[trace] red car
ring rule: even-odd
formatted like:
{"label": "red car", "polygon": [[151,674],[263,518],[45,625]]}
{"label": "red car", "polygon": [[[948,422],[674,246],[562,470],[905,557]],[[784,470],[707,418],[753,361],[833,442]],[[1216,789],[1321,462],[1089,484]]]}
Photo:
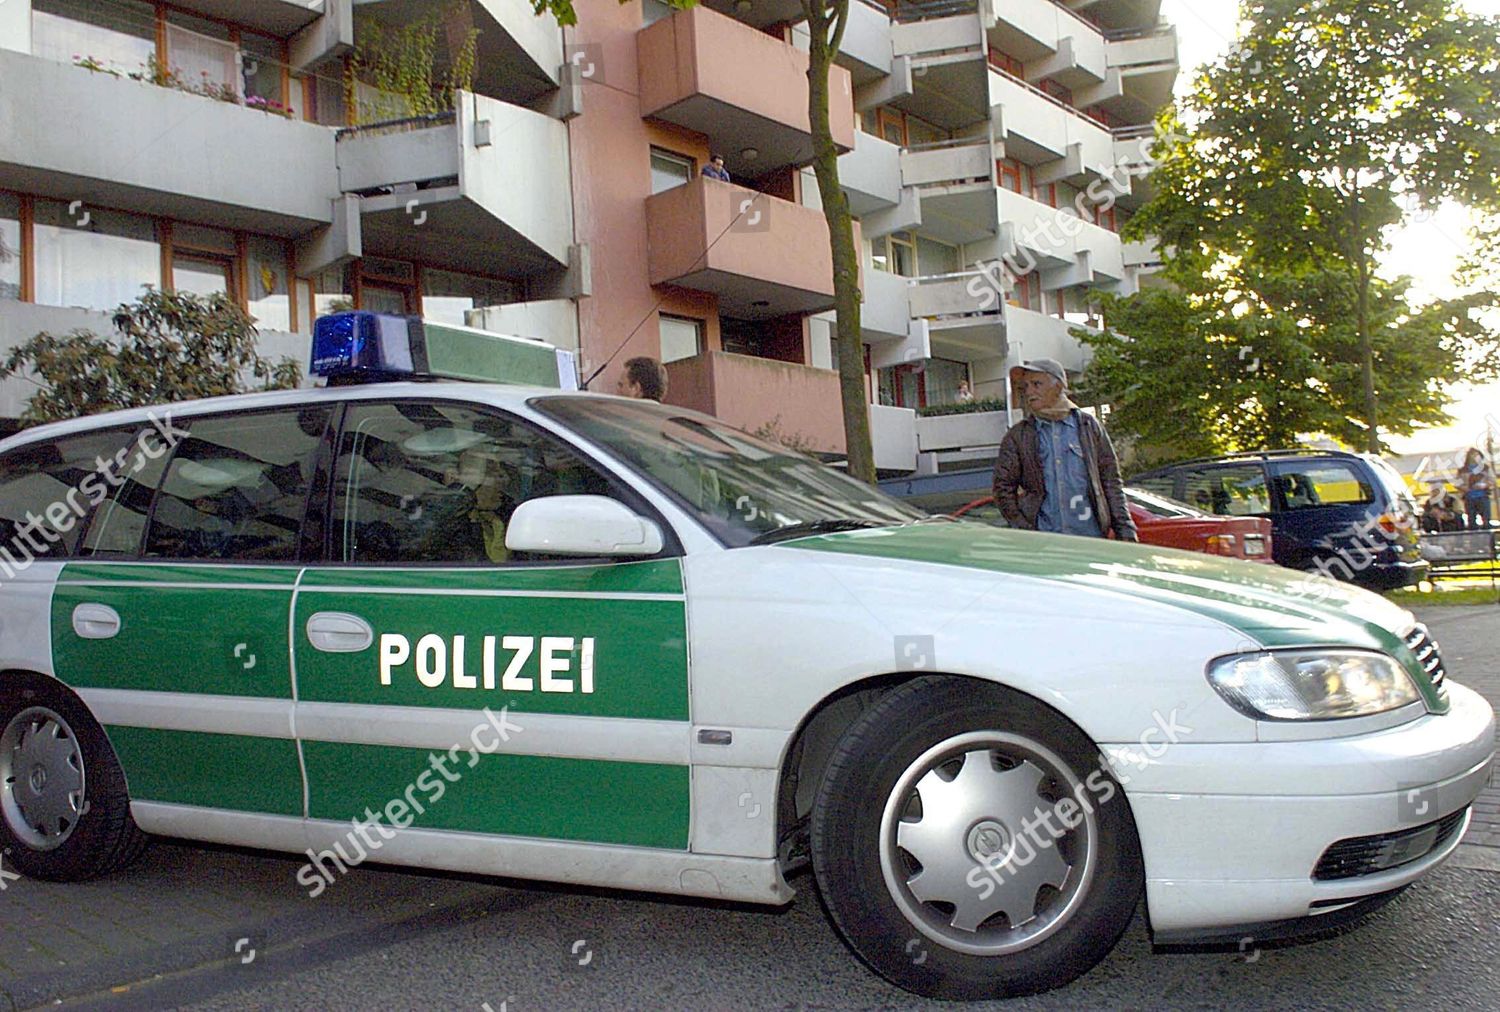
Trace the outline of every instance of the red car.
{"label": "red car", "polygon": [[[1186,504],[1135,488],[1125,488],[1127,503],[1142,543],[1272,564],[1271,539],[1272,524],[1268,519],[1260,517],[1228,517],[1206,514]],[[953,515],[1004,525],[1004,521],[991,495],[961,506]]]}

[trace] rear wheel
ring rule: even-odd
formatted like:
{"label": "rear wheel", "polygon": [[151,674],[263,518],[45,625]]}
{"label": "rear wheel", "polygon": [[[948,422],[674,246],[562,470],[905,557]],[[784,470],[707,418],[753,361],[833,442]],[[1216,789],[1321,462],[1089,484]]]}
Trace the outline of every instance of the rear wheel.
{"label": "rear wheel", "polygon": [[1094,966],[1113,946],[1132,917],[1142,886],[1141,859],[1128,804],[1087,738],[1071,723],[1031,698],[991,685],[960,679],[926,678],[909,683],[883,698],[845,733],[823,781],[813,813],[812,848],[817,885],[836,926],[859,955],[887,980],[921,995],[943,998],[990,998],[1035,993],[1065,984]]}
{"label": "rear wheel", "polygon": [[43,677],[12,674],[0,681],[0,848],[10,866],[31,877],[56,880],[83,880],[113,871],[134,859],[144,847],[145,839],[131,818],[124,779],[104,732],[82,704],[64,688]]}

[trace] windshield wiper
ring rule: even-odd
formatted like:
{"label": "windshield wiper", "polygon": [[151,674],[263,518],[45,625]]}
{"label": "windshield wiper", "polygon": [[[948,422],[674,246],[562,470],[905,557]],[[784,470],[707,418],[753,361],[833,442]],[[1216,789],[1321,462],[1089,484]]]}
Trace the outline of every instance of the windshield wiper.
{"label": "windshield wiper", "polygon": [[873,520],[847,519],[821,519],[793,524],[763,532],[749,541],[749,545],[762,545],[812,535],[887,526],[892,524]]}

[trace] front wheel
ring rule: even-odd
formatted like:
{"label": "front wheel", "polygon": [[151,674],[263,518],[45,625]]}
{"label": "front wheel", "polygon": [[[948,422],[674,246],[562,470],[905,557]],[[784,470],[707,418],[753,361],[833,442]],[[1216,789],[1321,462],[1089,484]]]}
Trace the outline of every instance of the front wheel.
{"label": "front wheel", "polygon": [[926,997],[971,999],[1024,995],[1062,986],[1088,970],[1109,952],[1131,919],[1142,888],[1142,866],[1134,825],[1123,793],[1084,734],[1054,711],[1030,698],[997,686],[957,678],[922,678],[901,686],[860,717],[843,736],[820,788],[812,818],[813,865],[820,893],[836,926],[860,957],[890,982]]}
{"label": "front wheel", "polygon": [[49,679],[19,674],[0,678],[0,849],[7,863],[30,877],[54,880],[81,880],[104,874],[128,864],[144,849],[145,839],[131,818],[124,778],[103,730],[76,697]]}

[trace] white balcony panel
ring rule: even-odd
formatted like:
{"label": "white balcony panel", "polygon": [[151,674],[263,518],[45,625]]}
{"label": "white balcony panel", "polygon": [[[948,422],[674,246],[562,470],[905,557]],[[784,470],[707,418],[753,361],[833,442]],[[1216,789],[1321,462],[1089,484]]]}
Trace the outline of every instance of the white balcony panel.
{"label": "white balcony panel", "polygon": [[1070,333],[1079,325],[1063,319],[1008,304],[1005,312],[1007,340],[1013,360],[1025,360],[1046,357],[1055,359],[1071,372],[1082,371],[1091,357],[1091,351]]}
{"label": "white balcony panel", "polygon": [[880,470],[909,472],[915,469],[917,452],[916,413],[912,409],[876,404],[870,404],[869,413],[872,447],[875,458],[875,466]]}
{"label": "white balcony panel", "polygon": [[890,28],[894,56],[932,54],[964,49],[977,49],[982,51],[984,47],[984,36],[978,15],[971,13],[956,16],[895,25]]}
{"label": "white balcony panel", "polygon": [[900,155],[902,184],[913,186],[948,185],[967,183],[977,180],[993,180],[994,158],[993,146],[986,140],[978,143],[970,143],[920,150],[905,150]]}
{"label": "white balcony panel", "polygon": [[867,341],[905,339],[909,333],[913,315],[910,310],[908,294],[911,288],[909,279],[884,271],[867,268],[863,274],[863,303],[861,309],[861,326]]}
{"label": "white balcony panel", "polygon": [[1138,38],[1107,42],[1107,54],[1108,66],[1124,68],[1163,64],[1177,66],[1179,61],[1179,46],[1175,27],[1169,26],[1157,33]]}
{"label": "white balcony panel", "polygon": [[849,199],[851,213],[858,217],[879,209],[894,206],[900,201],[902,184],[901,161],[901,149],[896,145],[861,130],[855,130],[855,148],[839,157],[839,180]]}
{"label": "white balcony panel", "polygon": [[1003,439],[1008,427],[1006,412],[992,411],[918,417],[916,427],[919,452],[929,452],[997,447]]}

